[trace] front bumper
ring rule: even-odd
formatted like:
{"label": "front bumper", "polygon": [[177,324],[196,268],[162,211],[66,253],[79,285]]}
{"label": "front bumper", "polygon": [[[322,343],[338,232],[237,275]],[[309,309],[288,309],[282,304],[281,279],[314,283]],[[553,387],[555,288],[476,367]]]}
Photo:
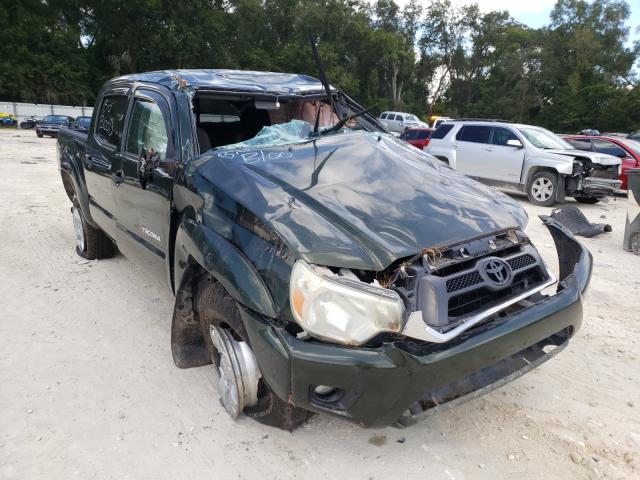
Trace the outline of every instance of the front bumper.
{"label": "front bumper", "polygon": [[583,180],[582,191],[587,196],[599,197],[606,196],[625,196],[627,193],[621,190],[622,184],[622,180],[611,179],[596,177],[588,177]]}
{"label": "front bumper", "polygon": [[[556,243],[560,261],[560,281],[557,293],[517,313],[474,328],[448,343],[422,346],[403,340],[388,342],[377,348],[354,348],[313,341],[303,341],[272,325],[255,313],[245,309],[241,311],[250,342],[264,378],[276,394],[297,406],[319,412],[329,412],[352,420],[364,426],[383,426],[398,422],[407,425],[431,409],[449,401],[453,403],[476,396],[516,378],[553,356],[559,349],[547,353],[547,345],[562,347],[581,325],[582,317],[581,295],[588,285],[592,264],[591,254],[563,226],[548,218],[546,223]],[[315,394],[314,388],[319,385],[335,387],[337,391],[327,396]]]}
{"label": "front bumper", "polygon": [[39,134],[56,135],[59,133],[60,129],[59,127],[37,127],[35,131]]}

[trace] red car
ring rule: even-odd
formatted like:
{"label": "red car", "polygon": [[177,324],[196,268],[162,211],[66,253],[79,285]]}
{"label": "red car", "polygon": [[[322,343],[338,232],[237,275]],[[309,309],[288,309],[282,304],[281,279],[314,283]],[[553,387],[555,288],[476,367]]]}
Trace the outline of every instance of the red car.
{"label": "red car", "polygon": [[622,181],[622,189],[627,189],[627,177],[626,172],[628,169],[640,167],[640,141],[617,137],[571,135],[562,137],[577,149],[596,152],[616,156],[622,159],[620,180]]}
{"label": "red car", "polygon": [[434,129],[428,128],[411,128],[403,132],[399,139],[404,140],[415,147],[422,150],[426,148],[429,144],[431,135]]}

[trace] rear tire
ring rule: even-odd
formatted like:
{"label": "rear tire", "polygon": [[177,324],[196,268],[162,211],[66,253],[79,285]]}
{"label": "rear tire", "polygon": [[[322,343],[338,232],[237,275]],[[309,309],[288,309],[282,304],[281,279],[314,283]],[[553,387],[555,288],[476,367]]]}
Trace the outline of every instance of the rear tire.
{"label": "rear tire", "polygon": [[534,174],[529,180],[526,191],[529,201],[535,205],[547,207],[554,205],[556,203],[556,199],[558,187],[558,176],[552,172],[546,171],[541,171]]}
{"label": "rear tire", "polygon": [[74,196],[73,201],[72,214],[74,222],[74,228],[76,236],[76,251],[79,256],[88,260],[100,259],[112,257],[114,253],[114,245],[111,239],[101,230],[88,224],[80,207],[77,197]]}
{"label": "rear tire", "polygon": [[575,200],[580,203],[585,204],[594,204],[598,203],[601,199],[600,198],[592,197],[574,197]]}
{"label": "rear tire", "polygon": [[[197,291],[196,307],[203,336],[215,368],[220,369],[220,355],[213,343],[210,332],[210,326],[222,328],[228,331],[237,342],[245,342],[250,347],[247,334],[242,321],[239,308],[236,302],[225,290],[219,282],[208,275],[199,280]],[[257,404],[245,407],[242,412],[247,416],[253,418],[260,423],[286,430],[291,431],[305,423],[314,414],[306,410],[294,406],[278,397],[265,382],[263,377],[258,382]]]}
{"label": "rear tire", "polygon": [[40,138],[44,137],[43,136],[43,134],[39,133],[37,133],[37,137]]}

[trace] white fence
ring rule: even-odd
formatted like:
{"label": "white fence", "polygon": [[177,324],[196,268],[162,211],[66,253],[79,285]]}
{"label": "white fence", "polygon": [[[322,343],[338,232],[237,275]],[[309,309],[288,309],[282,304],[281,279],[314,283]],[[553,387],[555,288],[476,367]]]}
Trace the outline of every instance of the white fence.
{"label": "white fence", "polygon": [[48,115],[65,115],[74,117],[83,116],[91,116],[93,111],[93,107],[55,105],[5,102],[0,101],[0,113],[14,114],[18,120],[18,124],[27,117],[33,115],[42,118]]}

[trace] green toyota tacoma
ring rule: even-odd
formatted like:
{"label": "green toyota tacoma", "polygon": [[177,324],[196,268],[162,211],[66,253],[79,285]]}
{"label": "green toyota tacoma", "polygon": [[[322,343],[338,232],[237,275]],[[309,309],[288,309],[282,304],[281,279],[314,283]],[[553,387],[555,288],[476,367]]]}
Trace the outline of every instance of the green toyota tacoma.
{"label": "green toyota tacoma", "polygon": [[108,81],[101,90],[88,132],[61,130],[58,141],[58,159],[63,185],[70,199],[78,255],[88,259],[108,258],[117,250],[167,284],[175,296],[171,348],[175,364],[183,369],[213,363],[220,400],[231,416],[251,416],[260,422],[291,430],[305,422],[313,412],[335,414],[365,426],[408,425],[423,416],[490,391],[538,366],[563,348],[582,323],[582,296],[591,275],[592,257],[565,228],[550,218],[543,219],[557,245],[560,277],[556,279],[524,232],[528,217],[515,200],[459,174],[427,154],[393,137],[378,121],[343,92],[305,75],[225,70],[178,70],[129,75]]}

